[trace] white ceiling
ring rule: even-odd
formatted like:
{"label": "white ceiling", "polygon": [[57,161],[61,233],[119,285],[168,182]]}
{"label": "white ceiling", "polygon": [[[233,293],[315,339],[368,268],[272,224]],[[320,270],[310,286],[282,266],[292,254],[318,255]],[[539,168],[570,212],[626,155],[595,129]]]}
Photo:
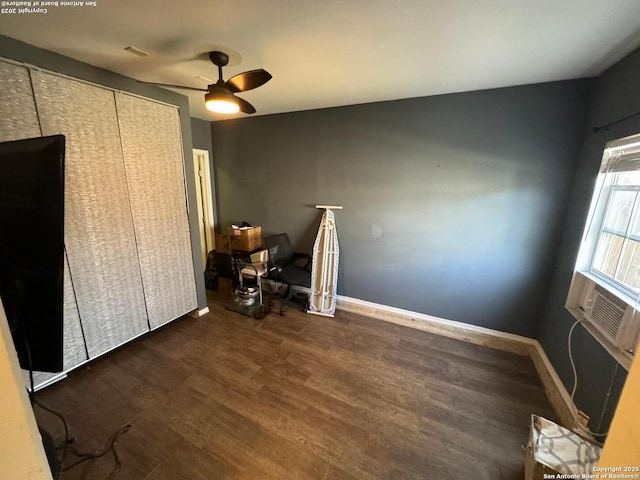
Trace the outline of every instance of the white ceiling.
{"label": "white ceiling", "polygon": [[[216,68],[202,54],[217,48],[232,53],[230,65],[223,71],[225,79],[249,69],[264,68],[274,76],[265,86],[240,95],[255,106],[259,115],[569,79],[597,75],[640,45],[640,0],[233,0],[97,0],[97,6],[49,7],[46,14],[0,15],[0,34],[138,79],[206,88],[207,82],[196,77],[217,78]],[[208,120],[229,118],[206,111],[202,93],[179,91],[189,95],[192,116]],[[143,59],[123,50],[130,44],[151,54]]]}

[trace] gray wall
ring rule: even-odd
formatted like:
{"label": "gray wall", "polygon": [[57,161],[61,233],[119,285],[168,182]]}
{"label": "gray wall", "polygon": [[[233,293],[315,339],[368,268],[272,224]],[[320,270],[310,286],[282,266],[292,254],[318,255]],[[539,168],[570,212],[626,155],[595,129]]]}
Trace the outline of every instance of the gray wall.
{"label": "gray wall", "polygon": [[192,117],[190,120],[191,124],[192,142],[193,148],[209,151],[210,159],[212,155],[212,141],[210,129],[210,123],[204,120]]}
{"label": "gray wall", "polygon": [[[563,235],[539,336],[542,345],[564,383],[570,391],[573,385],[573,376],[567,354],[567,333],[574,319],[564,308],[567,294],[595,182],[606,142],[634,134],[640,133],[640,116],[611,127],[608,131],[590,132],[591,127],[605,124],[640,111],[640,50],[637,50],[610,69],[597,79],[592,105],[588,117],[588,123],[577,166],[570,202],[567,209],[569,213]],[[574,335],[573,348],[578,374],[579,382],[576,394],[576,404],[591,416],[591,428],[603,431],[607,429],[627,374],[592,337],[581,328],[577,328]]]}
{"label": "gray wall", "polygon": [[[164,89],[138,83],[134,80],[72,59],[52,52],[37,48],[22,42],[0,35],[0,57],[32,65],[112,88],[132,93],[178,106],[180,114],[185,159],[190,160],[192,156],[191,126],[188,101],[187,97]],[[196,284],[199,309],[206,307],[206,295],[203,276],[197,273],[205,271],[199,254],[193,255],[194,267],[196,274]],[[194,209],[190,209],[190,223],[192,247],[193,252],[200,252],[197,214]],[[188,190],[188,201],[191,206],[196,204],[195,192],[193,188],[195,180],[192,161],[185,161]]]}
{"label": "gray wall", "polygon": [[344,204],[345,210],[336,213],[341,251],[339,294],[535,338],[559,241],[574,164],[580,143],[591,81],[581,80],[431,97],[216,122],[211,124],[220,225],[246,220],[262,227],[265,234],[287,231],[299,250],[310,252],[321,214],[312,207],[317,203]]}

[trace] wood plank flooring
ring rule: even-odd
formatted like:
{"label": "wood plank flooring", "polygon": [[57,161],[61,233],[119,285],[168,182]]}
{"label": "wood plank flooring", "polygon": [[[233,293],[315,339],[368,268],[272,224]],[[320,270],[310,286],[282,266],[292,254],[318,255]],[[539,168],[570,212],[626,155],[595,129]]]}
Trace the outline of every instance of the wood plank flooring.
{"label": "wood plank flooring", "polygon": [[[125,423],[133,427],[117,441],[122,466],[116,478],[157,480],[266,479],[438,479],[517,480],[523,479],[523,458],[531,412],[556,419],[530,359],[339,311],[334,319],[307,315],[291,307],[283,318],[274,312],[260,321],[224,310],[226,298],[209,291],[210,313],[200,318],[184,318],[72,373],[67,379],[37,394],[38,400],[65,415],[79,451],[97,451]],[[112,454],[62,473],[60,479],[106,479],[116,464]],[[56,418],[36,406],[37,420],[62,443],[62,429]]]}

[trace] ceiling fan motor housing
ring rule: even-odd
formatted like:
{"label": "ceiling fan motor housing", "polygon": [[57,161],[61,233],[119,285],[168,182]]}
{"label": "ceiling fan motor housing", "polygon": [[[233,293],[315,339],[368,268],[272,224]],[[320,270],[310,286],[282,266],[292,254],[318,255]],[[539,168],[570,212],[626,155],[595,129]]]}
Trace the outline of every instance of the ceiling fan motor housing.
{"label": "ceiling fan motor housing", "polygon": [[223,52],[217,51],[211,51],[213,52],[209,52],[209,57],[212,62],[216,65],[220,67],[226,66],[228,63],[229,59],[228,55]]}

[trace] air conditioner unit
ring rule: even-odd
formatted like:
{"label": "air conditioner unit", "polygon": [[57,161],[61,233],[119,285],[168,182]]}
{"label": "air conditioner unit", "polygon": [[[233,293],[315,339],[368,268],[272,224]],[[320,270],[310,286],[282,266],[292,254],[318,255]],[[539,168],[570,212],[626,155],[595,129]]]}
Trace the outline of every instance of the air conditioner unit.
{"label": "air conditioner unit", "polygon": [[640,331],[640,311],[634,316],[634,308],[626,302],[603,287],[588,277],[583,276],[582,289],[578,306],[583,313],[586,320],[590,322],[594,327],[612,343],[619,348],[634,353],[638,340],[638,335]]}

